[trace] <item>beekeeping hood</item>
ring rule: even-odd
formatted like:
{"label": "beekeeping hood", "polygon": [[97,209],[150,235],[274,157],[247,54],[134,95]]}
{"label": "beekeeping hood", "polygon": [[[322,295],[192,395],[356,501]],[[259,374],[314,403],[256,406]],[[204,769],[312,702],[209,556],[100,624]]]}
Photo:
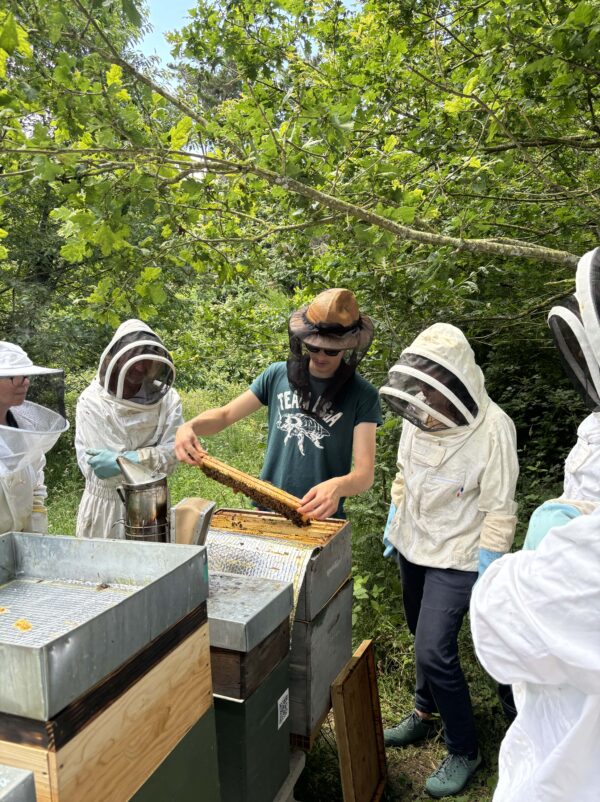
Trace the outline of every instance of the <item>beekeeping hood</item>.
{"label": "beekeeping hood", "polygon": [[576,274],[576,294],[568,297],[562,302],[554,306],[549,313],[548,322],[554,341],[558,348],[565,371],[589,408],[595,411],[600,405],[600,247],[583,255],[579,261]]}
{"label": "beekeeping hood", "polygon": [[111,396],[124,405],[135,408],[149,408],[158,404],[171,387],[175,377],[175,368],[169,353],[158,336],[142,320],[130,319],[120,325],[100,359],[97,378],[102,388]]}
{"label": "beekeeping hood", "polygon": [[487,405],[489,400],[485,389],[482,371],[476,363],[473,351],[461,330],[449,324],[437,323],[420,333],[409,347],[404,350],[396,363],[389,369],[387,382],[380,390],[380,394],[394,411],[424,431],[435,432],[471,425]]}
{"label": "beekeeping hood", "polygon": [[39,462],[40,458],[54,446],[60,435],[68,429],[69,424],[64,415],[64,375],[62,370],[43,367],[35,365],[23,349],[12,343],[2,341],[0,345],[0,379],[27,376],[30,381],[26,400],[10,408],[11,422],[15,425],[0,425],[0,476],[13,473],[31,464]]}

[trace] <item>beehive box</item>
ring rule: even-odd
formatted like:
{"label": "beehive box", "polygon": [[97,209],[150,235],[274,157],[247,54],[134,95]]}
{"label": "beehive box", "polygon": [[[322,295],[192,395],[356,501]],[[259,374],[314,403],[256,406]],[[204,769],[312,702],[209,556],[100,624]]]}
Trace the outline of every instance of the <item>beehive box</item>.
{"label": "beehive box", "polygon": [[330,706],[329,686],[351,655],[352,586],[349,580],[351,569],[351,542],[350,527],[347,522],[333,519],[321,522],[313,522],[309,527],[300,529],[279,515],[257,511],[237,510],[218,510],[213,517],[206,542],[211,570],[293,582],[295,607],[293,618],[290,675],[291,715],[291,731],[297,744],[308,748]]}
{"label": "beehive box", "polygon": [[215,709],[222,802],[272,802],[288,774],[290,753],[289,682],[289,657],[286,657],[264,680],[251,696],[244,701],[215,695]]}
{"label": "beehive box", "polygon": [[292,584],[263,578],[215,572],[209,574],[209,591],[208,608],[211,654],[211,667],[214,692],[231,698],[246,699],[254,692],[273,669],[288,655],[290,647],[290,630],[289,619],[293,603]]}
{"label": "beehive box", "polygon": [[39,720],[48,720],[120,666],[155,638],[204,602],[208,595],[207,557],[204,547],[13,533],[0,534],[0,711]]}
{"label": "beehive box", "polygon": [[[162,789],[159,800],[169,799],[172,775],[167,764],[161,776],[153,780],[154,774],[172,754],[177,773],[177,748],[199,722],[204,762],[212,768],[206,779],[206,787],[212,789],[210,799],[219,802],[217,776],[209,645],[206,603],[158,638],[145,649],[49,722],[41,722],[0,713],[0,762],[34,772],[37,802],[124,802],[140,791],[140,802],[153,799],[153,794]],[[186,791],[181,800],[193,800],[195,791],[204,783],[201,775],[192,773],[186,780]],[[197,749],[198,729],[196,739],[181,745],[185,753]],[[195,762],[194,773],[203,763]]]}
{"label": "beehive box", "polygon": [[217,802],[221,801],[218,771],[214,707],[211,706],[207,711],[153,773],[136,794],[131,798],[131,802],[165,802],[169,800],[176,802]]}
{"label": "beehive box", "polygon": [[206,542],[209,549],[210,570],[257,576],[293,582],[295,618],[306,621],[313,620],[351,574],[351,531],[348,521],[333,519],[312,522],[308,528],[298,528],[282,516],[260,511],[220,509],[214,513]]}
{"label": "beehive box", "polygon": [[330,707],[330,686],[339,672],[352,656],[352,580],[347,580],[314,620],[307,622],[296,619],[293,625],[290,676],[290,711],[292,732],[296,737],[294,744],[309,749]]}

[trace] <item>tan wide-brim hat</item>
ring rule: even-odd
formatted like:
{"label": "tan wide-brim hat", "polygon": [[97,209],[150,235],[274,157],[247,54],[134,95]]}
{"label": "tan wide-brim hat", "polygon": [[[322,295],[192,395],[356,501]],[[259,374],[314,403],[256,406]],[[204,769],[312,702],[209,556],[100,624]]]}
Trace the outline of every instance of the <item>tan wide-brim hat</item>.
{"label": "tan wide-brim hat", "polygon": [[355,296],[351,291],[343,288],[333,288],[320,293],[311,303],[304,306],[292,314],[289,321],[290,336],[296,336],[303,342],[316,347],[344,350],[356,349],[364,353],[369,347],[373,338],[374,328],[371,319],[360,312]]}

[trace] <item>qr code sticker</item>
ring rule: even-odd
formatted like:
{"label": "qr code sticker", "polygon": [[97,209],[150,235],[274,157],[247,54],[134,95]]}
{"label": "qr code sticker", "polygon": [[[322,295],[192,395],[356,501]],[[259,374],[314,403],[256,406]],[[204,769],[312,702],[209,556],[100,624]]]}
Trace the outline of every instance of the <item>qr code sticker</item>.
{"label": "qr code sticker", "polygon": [[282,696],[279,699],[277,704],[278,710],[278,731],[289,717],[289,689],[286,689]]}

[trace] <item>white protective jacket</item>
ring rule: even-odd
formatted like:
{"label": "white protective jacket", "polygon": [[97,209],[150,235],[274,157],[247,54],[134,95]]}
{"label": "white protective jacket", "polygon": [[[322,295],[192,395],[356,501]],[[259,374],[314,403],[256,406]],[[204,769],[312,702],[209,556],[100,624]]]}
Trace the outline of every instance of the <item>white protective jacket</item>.
{"label": "white protective jacket", "polygon": [[17,531],[38,532],[43,534],[47,532],[47,515],[41,514],[47,494],[44,477],[45,456],[39,455],[32,463],[25,466],[16,471],[0,476],[0,533],[11,531]]}
{"label": "white protective jacket", "polygon": [[0,425],[0,533],[8,531],[24,531],[40,533],[48,533],[48,522],[47,511],[44,504],[47,494],[44,477],[45,453],[53,447],[61,434],[68,429],[69,424],[62,416],[47,408],[28,401],[10,409],[18,428]]}
{"label": "white protective jacket", "polygon": [[584,419],[578,428],[577,434],[578,438],[576,443],[569,454],[565,462],[564,487],[563,497],[569,499],[576,499],[600,502],[600,413],[593,412]]}
{"label": "white protective jacket", "polygon": [[[108,449],[118,452],[137,451],[140,463],[158,472],[170,474],[177,465],[174,448],[176,430],[183,422],[181,399],[174,389],[170,388],[158,403],[147,407],[118,400],[102,387],[97,376],[83,392],[77,402],[75,444],[78,463],[87,483],[80,503],[77,520],[77,537],[124,538],[124,506],[115,488],[124,480],[120,476],[103,479],[97,478],[88,462],[87,449]],[[138,320],[128,320],[118,328],[110,344],[115,343],[126,334],[136,330],[152,332],[150,328]]]}
{"label": "white protective jacket", "polygon": [[440,323],[430,327],[418,336],[408,350],[442,365],[458,377],[478,406],[477,416],[471,424],[433,433],[421,430],[408,421],[404,420],[397,458],[398,472],[392,486],[392,500],[397,509],[387,537],[404,557],[412,563],[432,567],[474,571],[478,569],[479,548],[506,553],[511,547],[516,525],[516,505],[514,498],[518,469],[515,428],[511,420],[487,395],[481,369],[477,366],[473,352],[464,334],[457,327]]}
{"label": "white protective jacket", "polygon": [[499,756],[499,780],[492,802],[598,802],[600,794],[600,509],[592,514],[579,517],[563,526],[551,529],[536,550],[507,555],[491,564],[474,588],[470,616],[475,649],[486,671],[501,683],[512,683],[518,712],[502,743]]}

